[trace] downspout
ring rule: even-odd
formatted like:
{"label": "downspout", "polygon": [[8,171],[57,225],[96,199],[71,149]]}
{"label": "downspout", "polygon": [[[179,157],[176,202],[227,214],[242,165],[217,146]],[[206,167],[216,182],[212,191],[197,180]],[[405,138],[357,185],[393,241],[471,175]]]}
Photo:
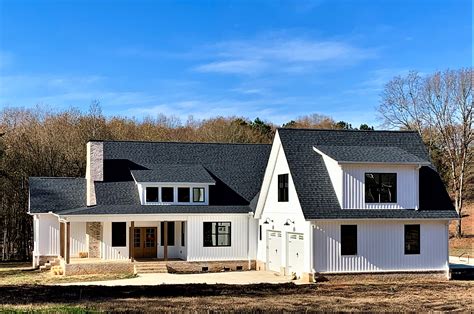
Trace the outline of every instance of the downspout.
{"label": "downspout", "polygon": [[248,230],[247,239],[247,252],[248,266],[248,270],[252,269],[251,268],[250,250],[250,220],[253,215],[253,213],[251,212],[248,213],[247,226],[247,232]]}
{"label": "downspout", "polygon": [[315,271],[314,260],[313,244],[314,242],[313,236],[314,234],[313,230],[315,226],[314,227],[313,222],[310,222],[309,226],[310,236],[309,234],[310,251],[309,249],[310,255],[310,269],[314,276]]}

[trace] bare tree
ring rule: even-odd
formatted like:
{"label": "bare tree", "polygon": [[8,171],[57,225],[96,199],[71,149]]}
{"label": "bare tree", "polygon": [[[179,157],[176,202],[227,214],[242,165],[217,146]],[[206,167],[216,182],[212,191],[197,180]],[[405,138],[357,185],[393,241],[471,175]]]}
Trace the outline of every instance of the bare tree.
{"label": "bare tree", "polygon": [[[474,135],[473,130],[473,73],[472,68],[449,70],[432,74],[424,77],[415,72],[411,72],[405,77],[398,76],[386,84],[379,109],[379,111],[386,126],[417,130],[428,143],[430,148],[433,144],[440,148],[444,155],[443,161],[449,167],[450,177],[449,183],[454,200],[455,209],[462,219],[463,198],[466,186],[465,182],[469,164],[472,160]],[[461,220],[459,220],[456,231],[458,237],[462,236],[462,229]]]}

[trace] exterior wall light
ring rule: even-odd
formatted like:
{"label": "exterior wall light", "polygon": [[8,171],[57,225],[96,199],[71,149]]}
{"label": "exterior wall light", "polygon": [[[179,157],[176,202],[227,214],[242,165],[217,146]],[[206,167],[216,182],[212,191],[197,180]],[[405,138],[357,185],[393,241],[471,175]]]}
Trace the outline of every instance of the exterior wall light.
{"label": "exterior wall light", "polygon": [[287,219],[285,223],[284,222],[284,226],[290,226],[290,224],[294,224],[296,222],[291,220],[292,219]]}
{"label": "exterior wall light", "polygon": [[271,218],[266,218],[266,220],[262,223],[265,224],[269,224],[271,221],[273,224],[273,220],[269,219]]}

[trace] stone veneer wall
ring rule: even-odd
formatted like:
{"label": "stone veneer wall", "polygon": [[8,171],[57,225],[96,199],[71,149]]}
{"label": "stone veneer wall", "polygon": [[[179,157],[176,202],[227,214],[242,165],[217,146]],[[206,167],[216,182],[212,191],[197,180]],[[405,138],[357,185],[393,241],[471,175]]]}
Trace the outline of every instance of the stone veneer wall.
{"label": "stone veneer wall", "polygon": [[198,273],[203,272],[202,267],[208,267],[207,272],[220,272],[225,270],[226,267],[230,271],[236,271],[238,266],[242,267],[242,270],[255,270],[256,264],[255,260],[251,260],[249,268],[249,260],[240,260],[236,261],[221,261],[199,262],[171,261],[167,262],[168,273]]}
{"label": "stone veneer wall", "polygon": [[86,233],[88,236],[88,257],[91,258],[100,258],[100,244],[102,240],[102,224],[99,222],[87,222],[86,225]]}
{"label": "stone veneer wall", "polygon": [[135,269],[133,263],[129,262],[106,262],[102,263],[89,263],[67,264],[62,265],[64,271],[63,275],[79,275],[102,274],[135,274]]}

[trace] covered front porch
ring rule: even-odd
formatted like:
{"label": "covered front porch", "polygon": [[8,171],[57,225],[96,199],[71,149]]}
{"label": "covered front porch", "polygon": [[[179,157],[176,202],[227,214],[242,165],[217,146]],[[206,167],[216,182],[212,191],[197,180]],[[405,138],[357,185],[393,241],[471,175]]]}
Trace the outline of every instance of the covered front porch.
{"label": "covered front porch", "polygon": [[72,220],[59,219],[59,254],[64,260],[66,264],[108,261],[139,261],[150,261],[187,260],[187,222],[183,220],[138,220],[121,221],[111,220],[94,221],[90,219],[78,220],[76,216]]}

